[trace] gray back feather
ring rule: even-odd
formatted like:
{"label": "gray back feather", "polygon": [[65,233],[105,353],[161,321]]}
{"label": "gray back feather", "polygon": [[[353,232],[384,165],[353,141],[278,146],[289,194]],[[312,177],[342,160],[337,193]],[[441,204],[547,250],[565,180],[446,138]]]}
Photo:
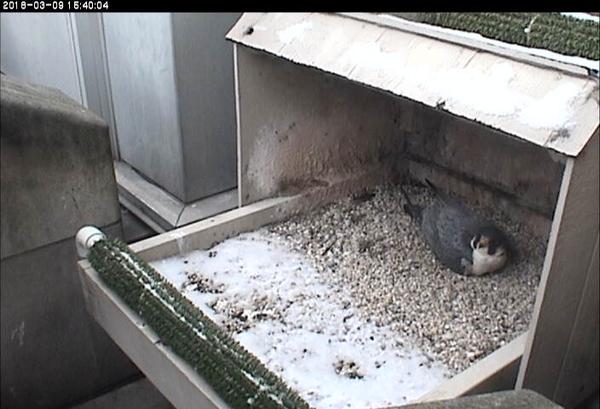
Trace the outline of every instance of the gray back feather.
{"label": "gray back feather", "polygon": [[423,210],[421,222],[421,227],[424,237],[434,253],[442,262],[453,270],[462,273],[463,269],[461,262],[462,257],[472,262],[472,250],[469,243],[483,222],[479,216],[457,199],[442,192],[427,179],[427,183],[435,193],[435,198],[432,204]]}

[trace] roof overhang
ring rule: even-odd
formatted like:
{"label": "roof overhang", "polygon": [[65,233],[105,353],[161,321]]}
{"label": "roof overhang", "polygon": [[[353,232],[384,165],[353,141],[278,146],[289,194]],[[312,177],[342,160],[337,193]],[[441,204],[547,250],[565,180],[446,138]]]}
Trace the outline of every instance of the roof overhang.
{"label": "roof overhang", "polygon": [[503,131],[518,138],[569,156],[577,156],[599,126],[599,79],[571,59],[563,62],[528,53],[520,49],[511,52],[510,47],[501,47],[471,38],[465,39],[448,32],[440,34],[440,28],[396,18],[391,24],[374,20],[375,15],[362,19],[357,15],[313,13],[245,13],[227,35],[227,39],[242,45],[274,55],[296,63],[328,72],[368,86],[425,104]]}

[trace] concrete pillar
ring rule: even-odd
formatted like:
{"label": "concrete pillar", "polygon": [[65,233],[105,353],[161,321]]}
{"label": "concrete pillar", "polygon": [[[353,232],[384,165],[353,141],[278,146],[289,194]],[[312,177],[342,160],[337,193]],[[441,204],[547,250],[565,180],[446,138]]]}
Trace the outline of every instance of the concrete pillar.
{"label": "concrete pillar", "polygon": [[138,370],[87,313],[75,264],[77,258],[73,236],[82,225],[91,224],[98,226],[110,235],[120,235],[121,226],[107,125],[99,117],[58,91],[21,82],[2,75],[1,82],[0,182],[1,220],[1,294],[0,298],[1,334],[1,408],[57,408],[83,401],[136,375]]}

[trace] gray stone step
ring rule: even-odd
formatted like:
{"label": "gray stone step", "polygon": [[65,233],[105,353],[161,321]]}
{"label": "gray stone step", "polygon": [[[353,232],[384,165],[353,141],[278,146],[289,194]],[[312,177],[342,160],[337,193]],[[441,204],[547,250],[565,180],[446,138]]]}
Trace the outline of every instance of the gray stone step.
{"label": "gray stone step", "polygon": [[500,409],[562,409],[563,407],[554,403],[541,395],[535,392],[528,390],[521,390],[517,391],[511,390],[460,398],[456,399],[416,404],[402,406],[402,409]]}

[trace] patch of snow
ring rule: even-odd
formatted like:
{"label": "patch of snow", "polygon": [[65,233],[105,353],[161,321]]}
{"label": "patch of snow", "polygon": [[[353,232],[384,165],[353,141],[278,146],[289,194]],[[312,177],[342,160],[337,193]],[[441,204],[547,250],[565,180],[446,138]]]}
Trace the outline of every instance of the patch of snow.
{"label": "patch of snow", "polygon": [[568,128],[571,124],[569,122],[574,114],[572,102],[578,97],[581,92],[581,88],[572,83],[567,82],[563,82],[540,99],[532,100],[527,104],[519,114],[519,120],[524,123],[532,127],[547,127],[553,129],[557,129],[563,127]]}
{"label": "patch of snow", "polygon": [[[513,81],[518,80],[514,61],[508,59],[483,70],[478,70],[456,65],[451,69],[435,72],[427,67],[414,68],[402,61],[402,57],[396,53],[385,51],[379,43],[359,41],[352,44],[340,58],[341,66],[368,68],[372,77],[380,77],[390,72],[397,76],[385,79],[390,83],[410,78],[411,82],[404,82],[401,88],[408,94],[413,93],[444,104],[444,108],[452,112],[462,112],[475,118],[484,115],[499,117],[511,117],[529,127],[554,130],[567,126],[575,112],[573,105],[584,90],[567,78],[563,78],[545,95],[533,96],[513,86]],[[356,70],[346,74],[350,78],[354,78]],[[472,37],[469,33],[455,31],[461,35]],[[427,26],[436,31],[439,27]],[[473,34],[479,39],[485,39],[477,34]],[[533,49],[522,47],[528,52]],[[512,46],[506,43],[500,43],[504,46]],[[388,67],[396,67],[391,72]]]}
{"label": "patch of snow", "polygon": [[279,31],[277,35],[279,39],[283,44],[287,44],[299,37],[303,35],[305,31],[310,29],[313,27],[312,22],[308,21],[303,21]]}
{"label": "patch of snow", "polygon": [[[187,254],[153,262],[153,266],[209,317],[222,325],[233,321],[239,323],[234,338],[251,351],[270,369],[279,375],[311,405],[316,408],[346,409],[400,405],[415,399],[436,387],[450,373],[441,365],[434,362],[419,351],[408,347],[398,334],[385,326],[378,326],[362,317],[360,312],[350,307],[348,291],[325,284],[317,272],[302,255],[288,250],[283,242],[259,230],[229,239],[206,251],[195,251]],[[211,284],[199,292],[189,279],[199,274]],[[231,308],[238,310],[232,315]]]}
{"label": "patch of snow", "polygon": [[459,69],[451,70],[443,75],[438,76],[431,89],[435,90],[446,98],[445,107],[451,110],[455,104],[467,107],[473,112],[497,116],[513,116],[522,123],[533,128],[559,129],[568,125],[574,114],[573,103],[580,96],[582,89],[576,84],[565,79],[547,93],[539,97],[533,97],[510,88],[510,83],[515,75],[510,62],[504,62],[493,66],[486,72],[474,73]]}
{"label": "patch of snow", "polygon": [[593,21],[597,23],[600,23],[600,18],[599,16],[595,16],[588,13],[574,12],[562,12],[561,14],[565,16],[568,16],[583,20]]}
{"label": "patch of snow", "polygon": [[503,116],[513,115],[518,108],[518,98],[514,91],[510,90],[509,85],[515,74],[511,64],[507,62],[494,65],[489,72],[479,72],[475,74],[459,69],[449,71],[444,75],[438,76],[433,89],[439,90],[441,95],[447,96],[446,104],[448,108],[457,103],[471,107],[476,111],[490,115]]}
{"label": "patch of snow", "polygon": [[397,54],[384,52],[379,44],[375,42],[358,41],[358,42],[353,43],[343,57],[346,60],[354,62],[360,62],[360,65],[373,69],[379,69],[383,67],[388,67],[398,63],[398,58]]}

